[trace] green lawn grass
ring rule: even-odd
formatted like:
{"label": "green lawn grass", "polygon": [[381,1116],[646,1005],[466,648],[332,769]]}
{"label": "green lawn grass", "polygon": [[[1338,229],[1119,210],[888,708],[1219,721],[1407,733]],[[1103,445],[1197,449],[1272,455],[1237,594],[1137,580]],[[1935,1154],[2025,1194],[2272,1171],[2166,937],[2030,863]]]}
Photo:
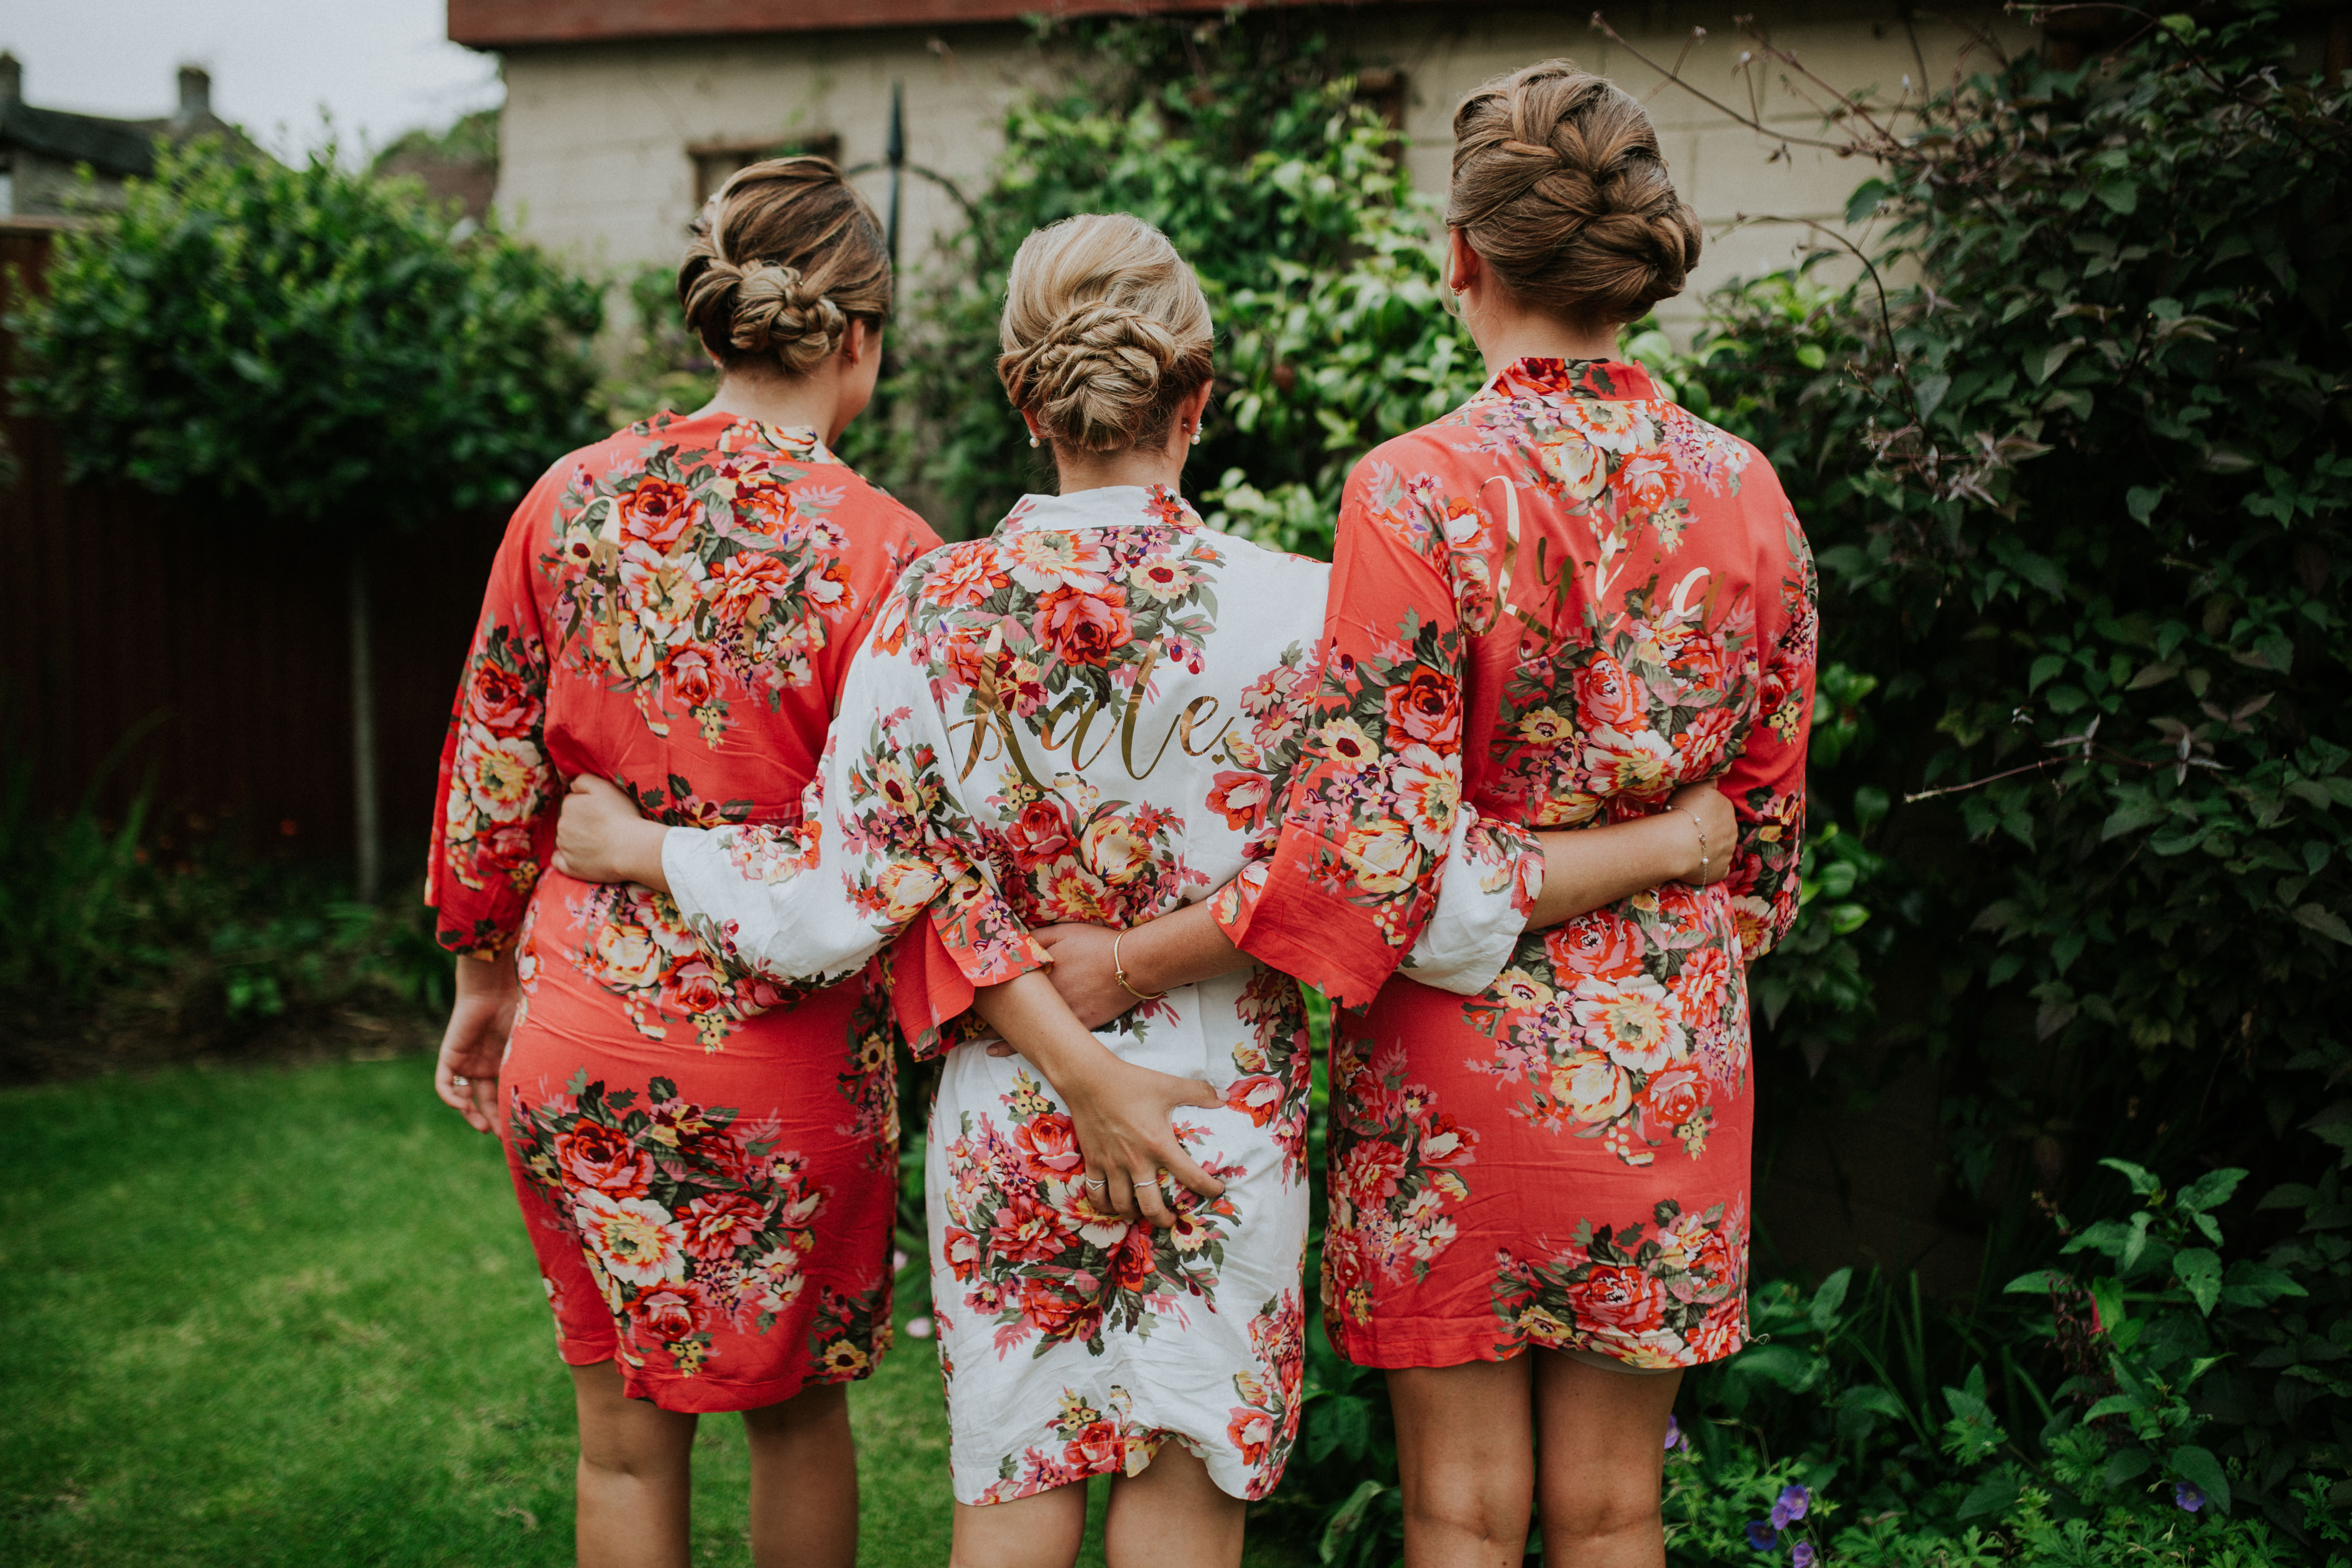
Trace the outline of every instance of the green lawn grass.
{"label": "green lawn grass", "polygon": [[[571,1562],[573,1431],[567,1381],[499,1152],[433,1100],[425,1061],[414,1058],[274,1069],[184,1069],[0,1092],[0,1561],[16,1568],[73,1564],[524,1565]],[[865,1500],[861,1564],[931,1568],[945,1563],[950,1509],[938,1371],[929,1345],[903,1339],[877,1376],[852,1392]],[[748,1564],[743,1525],[748,1466],[739,1421],[706,1418],[697,1447],[696,1562]],[[1268,1540],[1252,1545],[1256,1568],[1282,1568],[1305,1557]]]}

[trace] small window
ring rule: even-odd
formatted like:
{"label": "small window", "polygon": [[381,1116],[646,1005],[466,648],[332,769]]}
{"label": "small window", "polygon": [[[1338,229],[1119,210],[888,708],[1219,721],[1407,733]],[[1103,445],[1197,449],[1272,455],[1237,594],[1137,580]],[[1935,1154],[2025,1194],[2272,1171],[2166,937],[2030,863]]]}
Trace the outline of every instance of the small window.
{"label": "small window", "polygon": [[772,141],[715,142],[692,144],[686,149],[694,167],[696,205],[698,208],[737,171],[767,158],[800,155],[817,155],[839,162],[840,141],[838,135],[828,134]]}

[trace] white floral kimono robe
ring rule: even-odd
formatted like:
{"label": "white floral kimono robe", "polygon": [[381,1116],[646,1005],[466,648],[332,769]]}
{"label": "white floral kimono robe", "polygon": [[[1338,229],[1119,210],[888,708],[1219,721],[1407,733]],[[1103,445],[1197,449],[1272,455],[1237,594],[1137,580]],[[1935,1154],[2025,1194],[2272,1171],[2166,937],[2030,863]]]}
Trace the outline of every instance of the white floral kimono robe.
{"label": "white floral kimono robe", "polygon": [[[901,1022],[932,1041],[972,994],[1045,962],[1028,929],[1066,921],[1129,927],[1207,896],[1272,847],[1285,781],[1309,736],[1329,568],[1213,531],[1174,494],[1129,487],[1024,499],[991,537],[943,548],[915,563],[854,664],[800,828],[673,829],[663,856],[674,898],[708,944],[767,976],[804,980],[853,972],[929,908],[932,919],[892,952]],[[949,1386],[955,1497],[972,1505],[1010,1500],[1103,1473],[1137,1473],[1170,1436],[1198,1455],[1228,1494],[1257,1499],[1277,1482],[1297,1426],[1304,1333],[1301,1269],[1309,1217],[1305,1161],[1310,1069],[1304,1010],[1294,981],[1262,968],[1179,989],[1097,1035],[1127,1060],[1216,1087],[1223,1107],[1180,1114],[1179,1135],[1226,1190],[1213,1201],[1177,1189],[1175,1227],[1136,1226],[1090,1207],[1072,1123],[1033,1067],[968,1044],[950,1051],[930,1125],[927,1175],[935,1316]],[[1416,978],[1469,994],[1492,982],[1514,948],[1542,867],[1531,835],[1496,831],[1455,808],[1454,763],[1428,756],[1396,763],[1434,769],[1412,829],[1458,867],[1412,961]]]}

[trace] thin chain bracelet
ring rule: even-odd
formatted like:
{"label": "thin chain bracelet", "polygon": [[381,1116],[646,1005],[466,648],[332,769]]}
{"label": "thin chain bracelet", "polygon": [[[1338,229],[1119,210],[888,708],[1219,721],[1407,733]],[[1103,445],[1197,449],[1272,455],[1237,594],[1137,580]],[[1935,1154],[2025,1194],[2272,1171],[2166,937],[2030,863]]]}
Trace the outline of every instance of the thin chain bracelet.
{"label": "thin chain bracelet", "polygon": [[1708,838],[1701,817],[1694,809],[1686,806],[1672,805],[1668,809],[1682,812],[1691,817],[1697,834],[1701,854],[1700,878],[1697,886],[1708,885],[1710,864]]}

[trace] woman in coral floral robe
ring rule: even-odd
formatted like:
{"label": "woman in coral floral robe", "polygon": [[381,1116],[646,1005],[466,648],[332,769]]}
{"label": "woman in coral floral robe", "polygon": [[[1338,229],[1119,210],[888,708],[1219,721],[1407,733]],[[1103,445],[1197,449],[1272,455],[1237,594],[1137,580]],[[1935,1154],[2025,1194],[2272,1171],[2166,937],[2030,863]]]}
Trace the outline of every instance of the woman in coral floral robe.
{"label": "woman in coral floral robe", "polygon": [[900,570],[939,542],[920,520],[843,466],[814,432],[712,412],[656,417],[562,460],[523,500],[499,552],[443,760],[443,807],[429,872],[441,942],[454,952],[488,958],[511,949],[523,993],[500,1081],[502,1131],[568,1363],[616,1363],[628,1394],[678,1412],[757,1409],[866,1373],[888,1336],[889,1250],[898,1181],[892,1040],[887,1010],[859,980],[808,994],[731,967],[702,947],[669,899],[639,886],[578,883],[549,868],[562,781],[582,773],[617,782],[645,811],[669,824],[791,823],[823,746],[844,672]]}
{"label": "woman in coral floral robe", "polygon": [[[1375,449],[1352,473],[1342,505],[1318,747],[1291,793],[1279,851],[1223,901],[1222,924],[1243,950],[1323,988],[1345,1006],[1332,1057],[1331,1200],[1322,1301],[1332,1342],[1360,1365],[1408,1369],[1505,1359],[1532,1346],[1589,1353],[1637,1368],[1681,1368],[1727,1356],[1744,1339],[1752,1088],[1747,971],[1793,923],[1815,642],[1814,572],[1798,524],[1761,456],[1660,395],[1643,369],[1624,363],[1521,360],[1453,415]],[[1603,824],[1658,812],[1675,786],[1713,778],[1740,821],[1727,877],[1703,888],[1674,881],[1523,940],[1509,968],[1467,1000],[1390,974],[1427,917],[1437,858],[1416,839],[1418,772],[1395,760],[1427,750],[1459,759],[1465,800],[1485,818],[1535,828]]]}

